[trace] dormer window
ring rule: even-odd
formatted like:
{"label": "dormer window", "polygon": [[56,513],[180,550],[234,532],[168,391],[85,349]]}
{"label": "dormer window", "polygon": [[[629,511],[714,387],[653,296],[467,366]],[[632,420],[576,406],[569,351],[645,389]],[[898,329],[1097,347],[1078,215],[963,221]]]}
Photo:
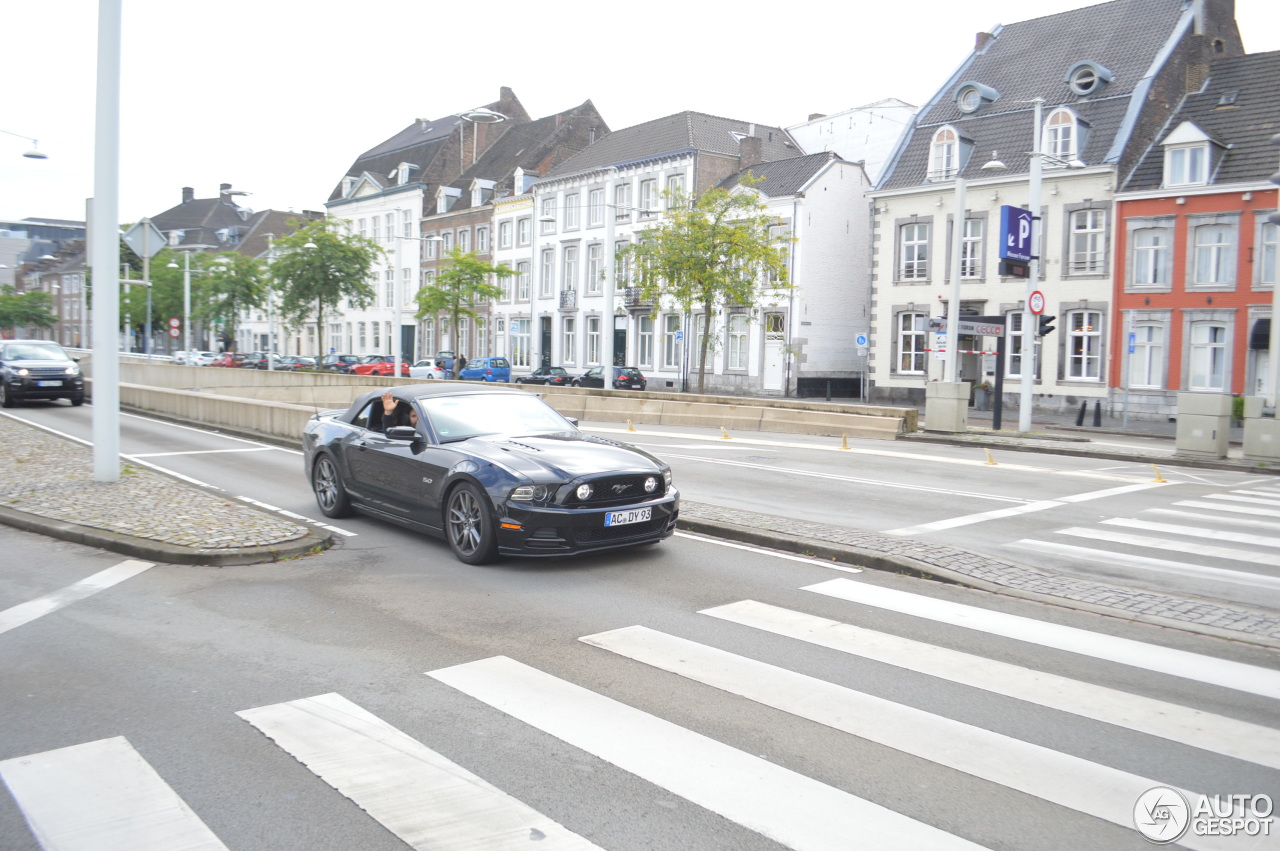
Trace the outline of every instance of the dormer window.
{"label": "dormer window", "polygon": [[965,82],[956,90],[955,101],[960,111],[967,114],[974,112],[999,98],[999,94],[996,90],[976,82]]}
{"label": "dormer window", "polygon": [[959,146],[959,138],[955,130],[949,127],[944,127],[936,131],[932,140],[928,178],[932,180],[945,180],[955,178],[958,168]]}
{"label": "dormer window", "polygon": [[[1042,150],[1052,158],[1046,161],[1047,166],[1062,165],[1077,158],[1078,142],[1078,122],[1076,117],[1069,109],[1058,109],[1051,113],[1045,124]],[[1061,160],[1063,163],[1054,163],[1053,159]]]}
{"label": "dormer window", "polygon": [[480,207],[492,200],[496,181],[476,178],[472,182],[470,190],[472,207]]}
{"label": "dormer window", "polygon": [[1168,135],[1161,143],[1164,148],[1164,186],[1168,187],[1207,184],[1209,179],[1211,152],[1209,136],[1192,122],[1183,122]]}
{"label": "dormer window", "polygon": [[392,176],[396,185],[405,185],[411,181],[413,171],[418,167],[410,162],[403,162],[393,171]]}
{"label": "dormer window", "polygon": [[1083,96],[1095,93],[1105,84],[1114,80],[1114,73],[1094,61],[1083,61],[1075,64],[1068,70],[1065,79],[1074,94]]}
{"label": "dormer window", "polygon": [[461,196],[461,190],[453,187],[442,187],[437,191],[436,202],[436,213],[448,213]]}

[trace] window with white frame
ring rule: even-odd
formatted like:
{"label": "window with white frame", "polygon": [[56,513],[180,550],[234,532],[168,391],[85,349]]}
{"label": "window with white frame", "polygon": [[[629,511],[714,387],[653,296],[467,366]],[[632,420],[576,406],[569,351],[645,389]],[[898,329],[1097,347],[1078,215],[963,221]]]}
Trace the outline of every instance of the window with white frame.
{"label": "window with white frame", "polygon": [[330,346],[338,352],[345,351],[342,334],[342,323],[331,323],[329,327],[329,338]]}
{"label": "window with white frame", "polygon": [[730,315],[727,327],[727,370],[746,370],[748,366],[748,315],[744,313],[735,313]]}
{"label": "window with white frame", "polygon": [[1166,227],[1147,227],[1133,231],[1130,240],[1132,256],[1132,271],[1130,277],[1130,284],[1135,287],[1154,287],[1167,288],[1171,283],[1171,229]]}
{"label": "window with white frame", "polygon": [[356,229],[359,236],[364,237],[366,236],[366,220],[362,218],[357,220],[356,225]]}
{"label": "window with white frame", "polygon": [[550,297],[553,289],[554,275],[554,249],[543,249],[541,256],[541,266],[540,297]]}
{"label": "window with white frame", "polygon": [[[350,321],[345,324],[345,336],[344,338],[347,343],[347,350],[354,351],[356,344],[356,338],[353,331],[353,325]],[[343,348],[338,348],[337,351],[342,352]]]}
{"label": "window with white frame", "polygon": [[1106,211],[1101,209],[1086,209],[1071,212],[1069,222],[1069,274],[1104,274],[1106,254]]}
{"label": "window with white frame", "polygon": [[1276,282],[1277,270],[1277,235],[1280,231],[1280,227],[1263,219],[1260,224],[1259,232],[1257,240],[1257,284],[1274,286]]}
{"label": "window with white frame", "polygon": [[599,226],[604,224],[605,208],[604,189],[593,189],[589,191],[588,210],[588,226]]}
{"label": "window with white frame", "polygon": [[587,246],[586,277],[585,293],[589,295],[596,295],[601,293],[604,273],[603,258],[603,245],[596,243]]}
{"label": "window with white frame", "polygon": [[575,193],[564,196],[564,230],[575,230],[579,228],[580,217],[579,202],[579,195]]}
{"label": "window with white frame", "polygon": [[587,365],[598,365],[601,361],[601,320],[599,316],[592,316],[587,318],[586,325],[586,342],[587,346],[586,361]]}
{"label": "window with white frame", "polygon": [[577,350],[576,333],[576,318],[572,316],[565,316],[562,321],[562,333],[561,356],[564,363],[572,364],[577,362],[575,354]]}
{"label": "window with white frame", "polygon": [[442,240],[440,244],[441,248],[441,252],[443,256],[448,256],[452,250],[454,245],[454,235],[452,231],[441,234]]}
{"label": "window with white frame", "polygon": [[400,281],[402,305],[411,305],[414,300],[412,273],[411,268],[402,268]]}
{"label": "window with white frame", "polygon": [[895,343],[897,350],[897,372],[901,374],[925,374],[927,361],[926,342],[927,336],[924,331],[917,330],[917,321],[923,322],[926,317],[923,313],[905,311],[898,314],[896,339]]}
{"label": "window with white frame", "polygon": [[411,210],[401,210],[401,235],[407,238],[412,238],[416,235],[413,232],[413,218]]}
{"label": "window with white frame", "polygon": [[385,216],[385,231],[387,242],[393,242],[395,234],[395,220],[396,218],[394,213],[387,213]]}
{"label": "window with white frame", "polygon": [[648,179],[640,181],[639,194],[639,206],[642,211],[652,212],[658,210],[658,198],[657,183],[656,179]]}
{"label": "window with white frame", "polygon": [[531,336],[531,320],[526,318],[513,320],[515,329],[511,336],[511,342],[510,359],[513,366],[528,368],[530,364]]}
{"label": "window with white frame", "polygon": [[556,209],[556,203],[554,198],[546,198],[541,201],[540,230],[540,234],[551,234],[555,233],[556,227],[555,217]]}
{"label": "window with white frame", "polygon": [[968,218],[964,220],[964,231],[962,243],[961,266],[961,277],[969,279],[981,278],[983,274],[982,265],[984,227],[985,223],[982,219]]}
{"label": "window with white frame", "polygon": [[[441,244],[434,239],[424,239],[423,243],[424,247],[424,252],[426,259],[433,259],[437,258],[438,252],[437,246]],[[437,235],[433,234],[430,236],[434,237]]]}
{"label": "window with white frame", "polygon": [[470,319],[467,317],[458,317],[457,333],[455,338],[457,354],[466,355],[468,351],[471,351],[470,342]]}
{"label": "window with white frame", "polygon": [[489,355],[489,326],[487,321],[483,318],[476,318],[476,344],[475,355],[484,357]]}
{"label": "window with white frame", "polygon": [[681,325],[681,316],[677,314],[666,314],[663,318],[663,369],[679,369],[681,365],[682,352]]}
{"label": "window with white frame", "polygon": [[629,221],[631,216],[632,208],[632,187],[629,182],[615,185],[614,192],[615,219],[619,221]]}
{"label": "window with white frame", "polygon": [[476,227],[476,250],[479,252],[486,252],[490,249],[489,240],[489,227]]}
{"label": "window with white frame", "polygon": [[1154,322],[1137,322],[1133,327],[1133,352],[1129,355],[1128,388],[1161,388],[1163,384],[1164,346],[1164,325]]}
{"label": "window with white frame", "polygon": [[370,238],[375,242],[381,242],[381,218],[378,216],[373,216],[370,220],[370,228],[371,226]]}
{"label": "window with white frame", "polygon": [[457,247],[460,252],[467,253],[471,250],[470,244],[471,232],[469,229],[461,229],[457,231]]}
{"label": "window with white frame", "polygon": [[1188,391],[1226,391],[1227,332],[1226,324],[1214,322],[1193,322],[1190,329]]}
{"label": "window with white frame", "polygon": [[[1006,371],[1006,377],[1013,378],[1021,378],[1023,374],[1023,341],[1024,315],[1022,311],[1006,313],[1006,352],[1007,356]],[[1041,338],[1037,337],[1034,344],[1035,364],[1035,372],[1037,379],[1041,373]]]}
{"label": "window with white frame", "polygon": [[1087,310],[1077,310],[1067,313],[1066,343],[1067,351],[1066,378],[1073,380],[1085,380],[1096,381],[1102,378],[1102,312]]}
{"label": "window with white frame", "polygon": [[527,302],[530,298],[530,290],[531,264],[527,261],[519,261],[516,267],[516,301]]}
{"label": "window with white frame", "polygon": [[944,127],[936,131],[931,142],[929,166],[927,177],[931,180],[947,180],[955,177],[957,172],[959,151],[959,141],[957,133],[951,127]]}
{"label": "window with white frame", "polygon": [[564,246],[563,251],[562,276],[562,291],[575,290],[578,279],[579,251],[578,246]]}
{"label": "window with white frame", "polygon": [[666,182],[667,208],[672,209],[680,205],[684,200],[685,176],[682,172],[681,174],[668,175]]}
{"label": "window with white frame", "polygon": [[922,280],[928,278],[928,259],[929,223],[915,222],[904,225],[900,228],[900,258],[899,279],[904,280]]}
{"label": "window with white frame", "polygon": [[1215,286],[1230,285],[1234,283],[1235,239],[1236,228],[1233,224],[1219,223],[1212,223],[1193,227],[1193,276],[1191,284],[1195,286]]}
{"label": "window with white frame", "polygon": [[380,352],[382,345],[382,323],[375,321],[370,323],[372,335],[372,352]]}
{"label": "window with white frame", "polygon": [[358,344],[358,353],[363,354],[367,352],[367,345],[366,322],[357,322]]}
{"label": "window with white frame", "polygon": [[652,368],[653,364],[654,344],[654,319],[648,315],[639,317],[637,324],[638,354],[639,366],[643,367]]}
{"label": "window with white frame", "polygon": [[[1066,109],[1057,109],[1050,114],[1045,124],[1042,150],[1051,157],[1068,162],[1076,158],[1077,144],[1077,118],[1071,111]],[[1066,163],[1056,163],[1051,160],[1045,160],[1045,167],[1060,167]]]}
{"label": "window with white frame", "polygon": [[498,249],[506,249],[511,247],[512,243],[512,222],[509,220],[499,222],[498,243]]}
{"label": "window with white frame", "polygon": [[527,217],[517,219],[517,244],[521,246],[525,246],[530,244],[531,236],[531,219]]}
{"label": "window with white frame", "polygon": [[1174,147],[1166,147],[1164,158],[1164,185],[1168,187],[1187,185],[1202,185],[1208,183],[1208,173],[1209,153],[1208,142],[1193,145]]}
{"label": "window with white frame", "polygon": [[629,240],[617,240],[614,245],[614,256],[615,260],[614,271],[614,285],[615,291],[621,291],[631,283],[632,263],[631,255],[623,253],[630,244]]}
{"label": "window with white frame", "polygon": [[395,295],[395,273],[393,269],[386,269],[384,272],[384,284],[383,288],[384,292],[384,307],[393,307]]}
{"label": "window with white frame", "polygon": [[434,319],[428,318],[423,321],[423,341],[424,353],[430,353],[432,356],[437,349],[436,343],[436,331]]}

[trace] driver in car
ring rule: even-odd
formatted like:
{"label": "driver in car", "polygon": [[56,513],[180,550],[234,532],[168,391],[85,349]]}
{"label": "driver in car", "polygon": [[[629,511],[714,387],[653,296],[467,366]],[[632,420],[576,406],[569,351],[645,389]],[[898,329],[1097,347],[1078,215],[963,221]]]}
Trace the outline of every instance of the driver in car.
{"label": "driver in car", "polygon": [[396,400],[389,389],[381,397],[381,408],[375,405],[370,411],[369,426],[371,430],[382,432],[391,427],[400,426],[411,426],[416,428],[418,421],[417,412],[410,405]]}

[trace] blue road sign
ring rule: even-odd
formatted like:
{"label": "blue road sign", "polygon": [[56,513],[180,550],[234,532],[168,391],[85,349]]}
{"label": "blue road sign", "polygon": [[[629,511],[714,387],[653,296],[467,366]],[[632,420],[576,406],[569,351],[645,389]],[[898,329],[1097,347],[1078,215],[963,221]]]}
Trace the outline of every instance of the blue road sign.
{"label": "blue road sign", "polygon": [[863,334],[858,334],[855,339],[856,345],[860,347],[864,347],[868,345],[868,339],[867,335]]}
{"label": "blue road sign", "polygon": [[1130,332],[1128,335],[1128,352],[1131,354],[1135,353],[1136,349],[1136,333]]}
{"label": "blue road sign", "polygon": [[1032,258],[1032,211],[1007,205],[1002,205],[1001,210],[1001,220],[999,258],[1029,262]]}

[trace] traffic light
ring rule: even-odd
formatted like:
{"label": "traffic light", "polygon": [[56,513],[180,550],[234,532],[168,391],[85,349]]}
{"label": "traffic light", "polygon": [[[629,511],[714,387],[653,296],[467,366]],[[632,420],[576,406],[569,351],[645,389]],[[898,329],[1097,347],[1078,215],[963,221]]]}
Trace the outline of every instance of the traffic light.
{"label": "traffic light", "polygon": [[1052,333],[1055,329],[1053,324],[1056,320],[1056,316],[1050,316],[1040,315],[1038,318],[1038,331],[1037,335],[1042,337]]}

